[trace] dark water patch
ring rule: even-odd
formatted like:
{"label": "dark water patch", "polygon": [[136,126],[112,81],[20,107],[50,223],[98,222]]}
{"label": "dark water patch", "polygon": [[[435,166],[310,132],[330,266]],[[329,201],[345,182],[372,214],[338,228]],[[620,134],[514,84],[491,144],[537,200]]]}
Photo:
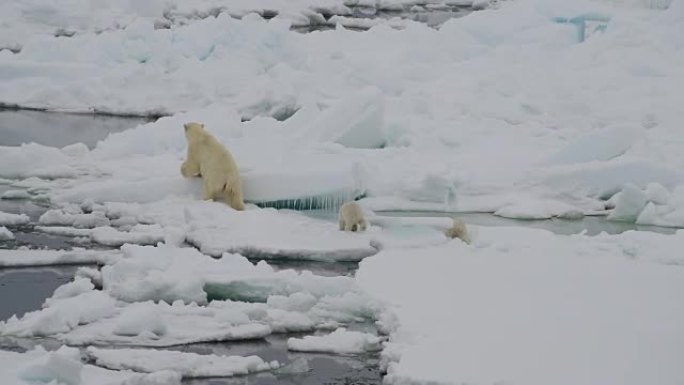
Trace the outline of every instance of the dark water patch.
{"label": "dark water patch", "polygon": [[[19,214],[24,214],[28,216],[33,223],[50,207],[47,203],[39,202],[28,200],[20,200],[16,199],[10,200],[4,199],[0,199],[0,211],[8,213]],[[0,185],[0,194],[7,190],[15,188]]]}
{"label": "dark water patch", "polygon": [[36,230],[32,227],[28,226],[24,226],[17,228],[9,228],[14,233],[15,239],[10,243],[4,245],[0,244],[0,248],[5,249],[15,249],[24,246],[34,249],[44,249],[59,250],[72,249],[74,246],[81,247],[83,243],[77,242],[73,237],[58,235],[44,233]]}
{"label": "dark water patch", "polygon": [[401,217],[459,217],[469,224],[485,226],[508,226],[544,229],[557,234],[566,235],[578,234],[584,232],[591,236],[605,232],[609,234],[618,234],[632,230],[656,232],[663,234],[673,234],[678,230],[674,228],[637,225],[633,223],[608,221],[606,216],[586,216],[580,219],[567,219],[555,218],[538,220],[524,219],[513,219],[500,217],[489,213],[453,213],[430,211],[377,211],[376,214],[384,216]]}
{"label": "dark water patch", "polygon": [[51,296],[56,288],[70,281],[74,276],[77,266],[62,266],[58,267],[30,268],[21,268],[17,269],[11,268],[0,269],[0,319],[6,319],[15,314],[20,316],[27,312],[40,309],[45,299]]}
{"label": "dark water patch", "polygon": [[33,142],[48,146],[61,147],[80,142],[85,144],[92,149],[98,141],[104,139],[111,133],[119,132],[154,120],[153,118],[129,116],[118,116],[102,114],[81,114],[41,111],[27,108],[15,109],[1,108],[0,113],[0,146],[16,146],[26,143]]}

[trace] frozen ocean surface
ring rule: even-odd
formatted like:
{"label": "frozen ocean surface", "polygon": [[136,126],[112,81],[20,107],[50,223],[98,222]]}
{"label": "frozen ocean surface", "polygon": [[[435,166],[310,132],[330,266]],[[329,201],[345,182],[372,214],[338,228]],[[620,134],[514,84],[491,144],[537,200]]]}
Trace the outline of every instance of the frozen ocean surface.
{"label": "frozen ocean surface", "polygon": [[[11,0],[0,5],[0,105],[16,108],[0,111],[0,283],[24,293],[0,302],[8,314],[0,323],[0,376],[11,385],[55,381],[68,384],[282,383],[328,383],[447,384],[455,383],[679,385],[684,379],[679,357],[684,356],[684,275],[684,184],[681,118],[684,5],[683,0],[479,1],[450,2],[309,0],[100,2],[98,8],[80,0],[62,4]],[[238,213],[220,202],[202,202],[200,181],[178,175],[187,148],[181,125],[196,120],[231,150],[240,168],[248,208]],[[337,231],[336,207],[357,198],[371,225],[363,234]],[[472,241],[467,244],[444,235],[455,214],[467,223]]]}

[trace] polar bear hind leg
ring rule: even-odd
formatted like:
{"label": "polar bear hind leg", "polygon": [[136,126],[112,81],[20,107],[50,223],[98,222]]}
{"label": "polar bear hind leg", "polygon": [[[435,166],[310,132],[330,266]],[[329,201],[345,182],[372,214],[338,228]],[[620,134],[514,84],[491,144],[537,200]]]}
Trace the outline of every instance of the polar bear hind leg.
{"label": "polar bear hind leg", "polygon": [[225,202],[229,204],[233,209],[240,211],[244,210],[244,202],[240,186],[234,183],[227,182],[222,195]]}

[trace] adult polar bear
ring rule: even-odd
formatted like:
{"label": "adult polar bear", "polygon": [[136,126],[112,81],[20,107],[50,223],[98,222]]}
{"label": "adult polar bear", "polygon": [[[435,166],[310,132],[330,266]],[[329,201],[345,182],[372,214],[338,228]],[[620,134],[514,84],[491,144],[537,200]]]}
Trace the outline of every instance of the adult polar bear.
{"label": "adult polar bear", "polygon": [[203,124],[192,122],[184,124],[185,134],[188,145],[187,158],[181,167],[181,174],[185,177],[201,176],[203,180],[203,196],[205,200],[222,200],[236,210],[244,210],[244,205],[241,182],[237,165],[230,152],[209,133],[204,128]]}

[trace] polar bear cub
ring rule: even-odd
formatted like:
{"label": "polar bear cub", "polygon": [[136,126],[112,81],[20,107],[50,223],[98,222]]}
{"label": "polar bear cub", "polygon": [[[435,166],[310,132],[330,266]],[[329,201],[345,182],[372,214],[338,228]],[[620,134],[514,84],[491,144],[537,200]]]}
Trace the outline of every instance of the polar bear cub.
{"label": "polar bear cub", "polygon": [[339,230],[343,231],[362,232],[366,230],[367,224],[362,208],[358,203],[351,201],[353,202],[348,202],[342,205],[339,211]]}
{"label": "polar bear cub", "polygon": [[458,238],[465,242],[465,243],[470,244],[471,240],[466,224],[461,219],[457,218],[453,218],[453,222],[452,227],[448,229],[445,234],[449,239]]}
{"label": "polar bear cub", "polygon": [[188,145],[187,158],[181,167],[181,174],[185,177],[200,176],[203,180],[203,198],[207,200],[211,199],[223,201],[236,210],[244,210],[244,204],[241,183],[237,165],[229,151],[208,132],[204,128],[203,124],[192,122],[184,124],[185,134]]}

